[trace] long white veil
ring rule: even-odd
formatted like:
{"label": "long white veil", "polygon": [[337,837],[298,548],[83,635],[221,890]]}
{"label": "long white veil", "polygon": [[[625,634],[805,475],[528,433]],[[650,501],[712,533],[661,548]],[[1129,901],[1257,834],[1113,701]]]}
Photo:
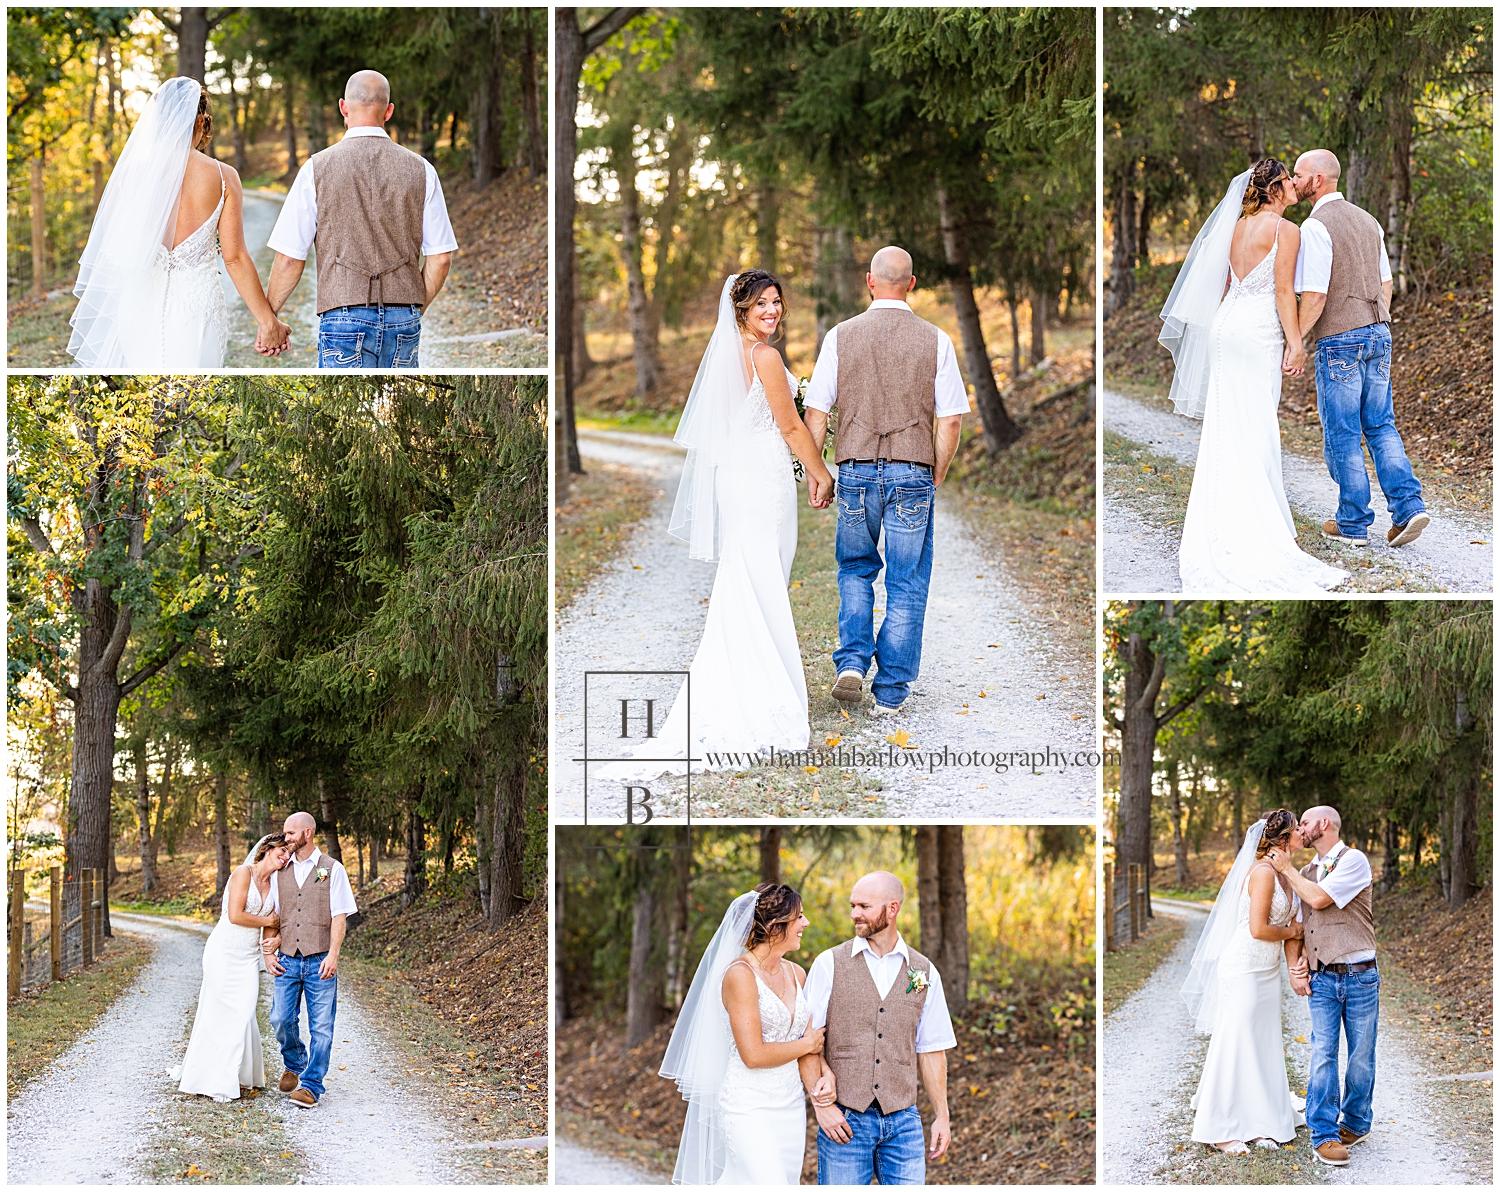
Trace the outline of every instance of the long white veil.
{"label": "long white veil", "polygon": [[195,79],[179,77],[167,80],[152,97],[135,126],[109,178],[80,261],[74,292],[79,301],[71,320],[73,331],[67,350],[86,369],[118,368],[125,364],[131,346],[132,328],[146,315],[142,309],[156,255],[162,247],[170,247],[202,87]]}
{"label": "long white veil", "polygon": [[715,557],[717,533],[716,472],[724,453],[733,449],[730,433],[731,420],[743,404],[751,385],[742,343],[730,295],[737,275],[729,276],[722,289],[716,326],[700,365],[673,439],[688,450],[668,529],[673,536],[689,541],[690,557],[709,561]]}
{"label": "long white veil", "polygon": [[1209,328],[1222,299],[1228,275],[1231,240],[1252,171],[1246,170],[1232,180],[1224,197],[1203,224],[1184,261],[1159,317],[1165,322],[1158,340],[1174,357],[1174,375],[1169,395],[1178,413],[1195,419],[1204,417],[1210,371],[1209,348]]}
{"label": "long white veil", "polygon": [[701,960],[680,1013],[661,1066],[660,1075],[675,1080],[688,1107],[672,1182],[681,1185],[710,1185],[718,1182],[727,1161],[718,1104],[730,1052],[731,1036],[727,1014],[722,1001],[722,982],[728,966],[744,952],[759,895],[753,890],[734,899]]}
{"label": "long white veil", "polygon": [[1191,961],[1190,973],[1180,992],[1195,1021],[1195,1027],[1199,1034],[1212,1035],[1218,1006],[1218,967],[1220,958],[1238,925],[1238,902],[1256,860],[1256,850],[1261,840],[1265,826],[1265,820],[1257,820],[1247,831],[1243,845],[1221,888],[1201,933]]}

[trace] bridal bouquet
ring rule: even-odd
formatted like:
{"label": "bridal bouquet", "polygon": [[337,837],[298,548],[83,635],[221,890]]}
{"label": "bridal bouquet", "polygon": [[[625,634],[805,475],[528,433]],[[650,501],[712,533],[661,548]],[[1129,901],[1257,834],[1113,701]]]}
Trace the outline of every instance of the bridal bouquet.
{"label": "bridal bouquet", "polygon": [[[810,377],[798,377],[794,397],[795,408],[799,420],[803,419],[805,412],[805,397],[810,384]],[[805,470],[800,460],[793,455],[792,463],[795,480],[799,483],[805,478]]]}

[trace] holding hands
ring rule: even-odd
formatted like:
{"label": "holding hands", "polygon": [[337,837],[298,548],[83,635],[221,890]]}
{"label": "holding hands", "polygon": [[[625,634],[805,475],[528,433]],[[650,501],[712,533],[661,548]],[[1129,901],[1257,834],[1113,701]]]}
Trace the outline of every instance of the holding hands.
{"label": "holding hands", "polygon": [[1300,341],[1287,343],[1284,350],[1282,368],[1284,375],[1297,376],[1304,374],[1306,367],[1306,353]]}
{"label": "holding hands", "polygon": [[277,357],[290,347],[290,326],[272,314],[268,320],[259,323],[255,346],[258,353],[270,357]]}

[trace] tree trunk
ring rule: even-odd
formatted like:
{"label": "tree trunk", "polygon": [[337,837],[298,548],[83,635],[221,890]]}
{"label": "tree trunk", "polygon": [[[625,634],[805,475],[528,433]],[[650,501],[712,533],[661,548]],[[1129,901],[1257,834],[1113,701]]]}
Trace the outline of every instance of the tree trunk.
{"label": "tree trunk", "polygon": [[248,173],[244,119],[245,115],[239,94],[234,85],[236,80],[231,70],[230,79],[230,113],[232,144],[236,171],[243,177]]}
{"label": "tree trunk", "polygon": [[300,168],[297,155],[297,140],[295,120],[295,93],[292,81],[288,79],[283,82],[284,112],[284,133],[287,153],[288,167],[281,180],[289,186],[295,179]]}
{"label": "tree trunk", "polygon": [[1007,284],[1006,300],[1009,314],[1012,344],[1011,358],[1012,362],[1011,377],[1012,382],[1018,379],[1024,371],[1018,313],[1018,304],[1013,292]]}
{"label": "tree trunk", "polygon": [[[500,94],[502,85],[498,47],[498,37],[492,29],[491,36],[496,43],[483,74],[481,86],[473,98],[475,113],[473,124],[474,136],[471,148],[471,160],[475,189],[483,191],[495,177],[499,137],[497,123],[501,116]],[[493,15],[490,20],[498,21]]]}
{"label": "tree trunk", "polygon": [[521,98],[526,131],[526,146],[528,167],[532,178],[540,178],[546,173],[546,149],[539,107],[539,90],[537,82],[537,60],[533,22],[533,14],[528,11],[525,17],[525,32],[522,53],[521,76]]}
{"label": "tree trunk", "polygon": [[1031,316],[1030,323],[1031,338],[1030,355],[1030,363],[1032,368],[1039,366],[1046,357],[1045,339],[1048,316],[1049,299],[1044,287],[1039,285],[1033,288],[1030,303]]}
{"label": "tree trunk", "polygon": [[317,786],[319,797],[319,817],[324,836],[324,852],[333,859],[342,862],[341,845],[338,834],[335,801],[330,792],[324,774],[318,773]]}
{"label": "tree trunk", "polygon": [[156,868],[156,853],[152,833],[152,806],[148,764],[147,743],[144,738],[139,738],[134,750],[136,805],[142,896],[152,892],[157,885]]}
{"label": "tree trunk", "polygon": [[765,826],[760,829],[759,849],[760,865],[760,883],[779,883],[781,879],[780,851],[782,842],[782,829],[778,826]]}
{"label": "tree trunk", "polygon": [[[563,960],[560,947],[558,961],[554,969],[554,1021],[559,1026],[571,1019],[571,1006],[568,991],[568,966]],[[566,884],[564,880],[564,866],[559,864],[555,867],[551,912],[554,924],[564,922],[564,897]]]}
{"label": "tree trunk", "polygon": [[523,877],[525,834],[525,774],[522,761],[518,755],[503,760],[496,777],[494,822],[494,857],[489,920],[492,929],[504,925],[525,903]]}
{"label": "tree trunk", "polygon": [[365,849],[363,835],[357,827],[352,831],[356,848],[357,874],[357,887],[362,891],[365,885]]}
{"label": "tree trunk", "polygon": [[580,382],[586,379],[594,363],[589,355],[586,337],[586,303],[583,298],[579,265],[575,254],[573,261],[573,287],[574,299],[572,304],[573,316],[573,370],[575,381]]}
{"label": "tree trunk", "polygon": [[369,863],[369,877],[372,884],[379,879],[379,863],[382,842],[380,832],[378,828],[371,833]]}
{"label": "tree trunk", "polygon": [[307,106],[309,156],[328,147],[327,126],[324,97],[320,94],[315,95],[309,88]]}
{"label": "tree trunk", "polygon": [[959,223],[946,187],[938,186],[937,195],[945,257],[950,273],[950,289],[961,334],[966,369],[981,419],[987,450],[993,458],[1021,436],[1021,431],[1006,410],[991,367],[973,287],[973,282],[965,234]]}
{"label": "tree trunk", "polygon": [[1414,117],[1411,103],[1404,95],[1393,100],[1392,156],[1388,203],[1386,240],[1395,293],[1405,296],[1408,285],[1408,266],[1407,245],[1409,232],[1408,223],[1411,206],[1411,151]]}
{"label": "tree trunk", "polygon": [[947,969],[943,953],[942,913],[939,889],[938,828],[933,826],[919,826],[916,830],[916,848],[920,947],[941,973]]}
{"label": "tree trunk", "polygon": [[636,399],[643,399],[655,389],[659,381],[659,369],[651,334],[650,300],[646,292],[642,263],[642,247],[640,242],[639,199],[634,173],[635,164],[633,158],[616,168],[621,198],[621,253],[627,277],[627,314],[632,338]]}
{"label": "tree trunk", "polygon": [[860,311],[860,298],[863,293],[863,280],[858,266],[853,257],[854,239],[848,228],[842,225],[816,228],[814,240],[815,259],[816,333],[816,350],[820,351],[827,329]]}
{"label": "tree trunk", "polygon": [[1114,238],[1109,285],[1110,291],[1105,313],[1107,318],[1125,305],[1133,297],[1134,287],[1133,262],[1136,257],[1135,238],[1137,223],[1135,194],[1132,177],[1127,173],[1121,177],[1115,199],[1115,209],[1113,222]]}
{"label": "tree trunk", "polygon": [[415,903],[425,891],[426,884],[425,865],[425,822],[414,806],[408,810],[406,837],[406,859],[402,900],[402,910],[406,909]]}
{"label": "tree trunk", "polygon": [[942,975],[949,1013],[956,1017],[961,1016],[967,1011],[969,974],[969,949],[963,827],[959,825],[944,825],[937,828],[938,876],[944,967],[939,969]]}
{"label": "tree trunk", "polygon": [[39,146],[30,163],[30,211],[31,225],[33,297],[40,298],[44,296],[46,288],[46,243],[44,165],[45,146]]}
{"label": "tree trunk", "polygon": [[1175,879],[1178,889],[1187,889],[1189,881],[1187,863],[1186,839],[1183,830],[1183,815],[1179,784],[1179,762],[1174,758],[1169,764],[1168,768],[1175,868]]}
{"label": "tree trunk", "polygon": [[643,866],[633,898],[632,931],[629,961],[626,1024],[626,1048],[634,1048],[646,1040],[661,1020],[663,973],[661,966],[653,963],[653,929],[656,905],[656,897],[649,869]]}
{"label": "tree trunk", "polygon": [[200,84],[205,82],[206,43],[209,31],[208,8],[179,8],[179,19],[174,30],[178,37],[178,75],[197,80]]}
{"label": "tree trunk", "polygon": [[672,853],[673,869],[668,924],[665,1005],[673,1010],[680,1008],[687,989],[686,970],[690,923],[690,892],[692,861],[690,829],[685,826],[674,829],[677,846]]}
{"label": "tree trunk", "polygon": [[1165,661],[1156,656],[1140,633],[1130,634],[1119,650],[1125,671],[1124,724],[1121,731],[1120,794],[1117,813],[1116,858],[1118,871],[1124,875],[1129,864],[1143,865],[1149,887],[1149,868],[1151,861],[1151,805],[1157,723],[1155,704],[1165,672]]}
{"label": "tree trunk", "polygon": [[1237,791],[1232,795],[1233,834],[1233,841],[1237,849],[1242,844],[1245,832],[1244,819],[1244,793]]}
{"label": "tree trunk", "polygon": [[1143,195],[1139,204],[1138,229],[1135,239],[1133,258],[1133,264],[1137,267],[1150,267],[1149,248],[1150,223],[1153,216],[1149,195]]}

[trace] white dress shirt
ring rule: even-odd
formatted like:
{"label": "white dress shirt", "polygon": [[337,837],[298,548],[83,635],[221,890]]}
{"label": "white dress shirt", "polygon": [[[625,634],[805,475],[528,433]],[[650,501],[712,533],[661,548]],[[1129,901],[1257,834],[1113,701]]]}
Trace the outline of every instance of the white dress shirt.
{"label": "white dress shirt", "polygon": [[[943,417],[970,413],[970,401],[958,366],[952,340],[941,329],[933,327],[939,343],[935,384],[935,416]],[[837,354],[837,324],[825,334],[809,387],[804,399],[805,407],[829,413],[837,402],[838,359]],[[905,301],[891,299],[874,299],[868,309],[910,309]]]}
{"label": "white dress shirt", "polygon": [[[1343,909],[1363,890],[1373,884],[1373,872],[1369,861],[1364,853],[1339,842],[1324,856],[1318,860],[1315,872],[1315,884],[1329,895],[1338,909]],[[1376,950],[1361,950],[1323,962],[1353,964],[1375,959]],[[1298,919],[1303,917],[1299,908]]]}
{"label": "white dress shirt", "polygon": [[[915,1050],[919,1054],[956,1048],[956,1040],[944,997],[941,976],[934,965],[929,967],[930,982],[915,1037]],[[882,958],[876,955],[865,939],[856,937],[853,942],[853,956],[863,954],[879,995],[884,1001],[899,976],[904,976],[910,963],[910,950],[899,932],[895,947]],[[833,983],[834,959],[832,950],[821,953],[815,960],[806,981],[805,991],[810,1011],[809,1027],[816,1028],[825,1027]]]}
{"label": "white dress shirt", "polygon": [[[1333,248],[1329,232],[1321,221],[1309,218],[1301,226],[1301,236],[1295,271],[1294,290],[1298,293],[1318,293],[1327,294],[1333,259]],[[1391,281],[1392,275],[1382,232],[1380,251],[1380,273],[1382,282]],[[1344,200],[1342,193],[1335,192],[1323,196],[1314,204],[1313,211],[1330,202]]]}
{"label": "white dress shirt", "polygon": [[[358,911],[347,872],[341,863],[325,856],[316,847],[305,861],[293,857],[289,864],[298,888],[302,888],[315,869],[321,866],[329,869],[328,881],[332,883],[330,889],[330,911],[332,915],[351,915]],[[277,875],[273,875],[267,908],[279,912]]]}
{"label": "white dress shirt", "polygon": [[[317,228],[317,204],[312,158],[299,169],[267,244],[274,251],[294,259],[305,261],[313,244]],[[422,254],[426,256],[455,251],[457,244],[448,215],[439,177],[432,164],[423,159],[426,176],[426,190],[423,214]],[[377,136],[390,138],[382,127],[360,126],[347,129],[344,137]]]}

